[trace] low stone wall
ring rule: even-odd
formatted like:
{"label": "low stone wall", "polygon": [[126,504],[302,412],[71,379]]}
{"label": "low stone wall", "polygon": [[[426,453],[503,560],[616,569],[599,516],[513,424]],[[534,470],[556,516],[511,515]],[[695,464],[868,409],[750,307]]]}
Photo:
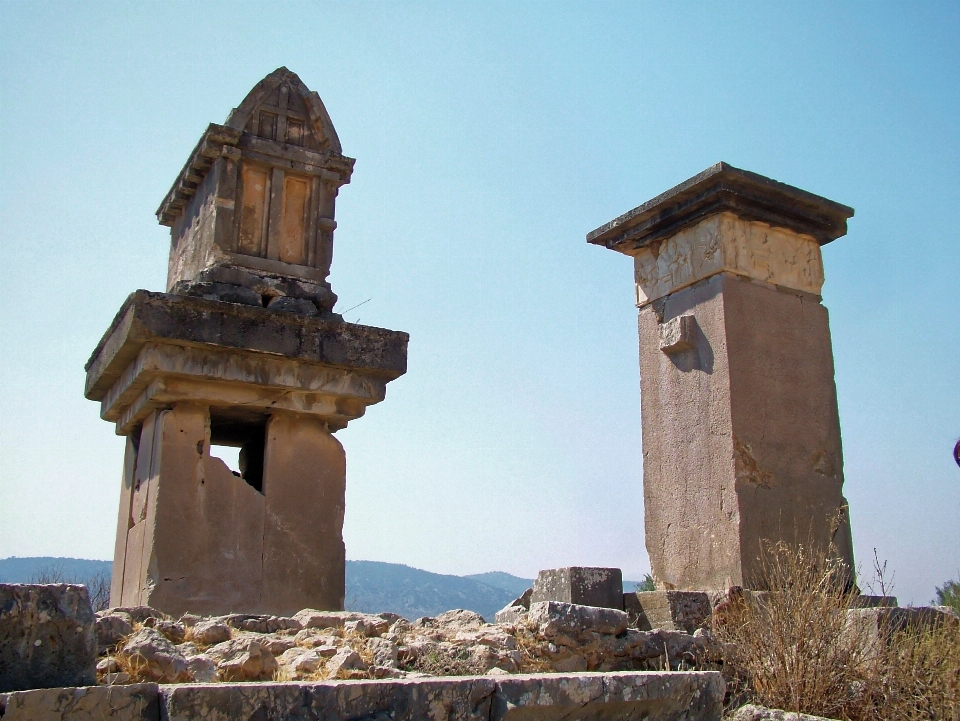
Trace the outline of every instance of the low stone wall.
{"label": "low stone wall", "polygon": [[720,721],[725,683],[718,672],[624,672],[618,673],[546,674],[390,680],[222,684],[135,685],[52,689],[15,692],[0,697],[3,721],[236,721],[338,721],[342,720],[389,721],[439,720],[448,721],[533,721],[541,719],[616,719],[620,721]]}

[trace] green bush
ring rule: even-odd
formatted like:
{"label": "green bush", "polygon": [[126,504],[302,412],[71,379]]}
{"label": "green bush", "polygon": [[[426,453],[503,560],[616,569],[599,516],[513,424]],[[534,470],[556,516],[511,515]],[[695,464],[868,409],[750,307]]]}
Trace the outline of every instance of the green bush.
{"label": "green bush", "polygon": [[960,615],[960,582],[954,581],[946,581],[942,587],[936,587],[936,599],[935,604],[943,606],[949,606]]}

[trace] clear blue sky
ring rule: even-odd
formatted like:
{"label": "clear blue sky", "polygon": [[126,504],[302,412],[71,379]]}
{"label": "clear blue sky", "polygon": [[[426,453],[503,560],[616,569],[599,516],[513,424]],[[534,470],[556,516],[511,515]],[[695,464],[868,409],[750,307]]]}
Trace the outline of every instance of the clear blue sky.
{"label": "clear blue sky", "polygon": [[857,558],[869,578],[873,549],[889,563],[901,601],[928,602],[936,585],[960,574],[960,471],[949,457],[960,430],[960,2],[418,3],[52,3],[5,1],[0,14],[0,554],[111,558],[123,443],[83,395],[83,364],[126,295],[136,288],[163,289],[169,236],[152,215],[208,122],[221,122],[263,75],[284,64],[322,95],[347,154],[358,159],[353,183],[341,190],[332,281],[344,309],[372,297],[347,319],[410,332],[409,374],[390,385],[386,401],[339,434],[348,454],[347,557],[398,562],[448,574],[501,570],[529,577],[541,568],[572,564],[621,566],[630,578],[648,570],[643,534],[637,345],[630,259],[586,244],[585,233],[722,159],[857,208],[848,236],[826,247],[824,301],[831,313],[846,474]]}

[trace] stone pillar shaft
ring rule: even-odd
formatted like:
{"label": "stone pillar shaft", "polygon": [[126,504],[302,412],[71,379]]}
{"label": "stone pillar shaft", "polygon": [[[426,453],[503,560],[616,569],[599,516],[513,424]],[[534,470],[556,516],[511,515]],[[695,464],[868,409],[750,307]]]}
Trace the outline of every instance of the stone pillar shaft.
{"label": "stone pillar shaft", "polygon": [[646,546],[659,588],[697,590],[743,585],[752,588],[764,587],[761,557],[768,542],[803,543],[834,555],[853,569],[853,553],[843,483],[841,442],[827,311],[819,302],[823,276],[820,245],[842,235],[852,210],[805,192],[721,164],[590,234],[588,240],[634,256],[639,322]]}

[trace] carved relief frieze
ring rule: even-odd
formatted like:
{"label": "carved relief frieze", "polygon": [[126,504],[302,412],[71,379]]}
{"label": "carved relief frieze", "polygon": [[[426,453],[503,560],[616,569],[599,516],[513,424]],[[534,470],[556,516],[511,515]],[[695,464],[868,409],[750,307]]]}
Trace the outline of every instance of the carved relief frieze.
{"label": "carved relief frieze", "polygon": [[760,222],[744,220],[729,212],[711,216],[671,237],[643,248],[634,256],[637,305],[641,306],[720,272],[729,272],[787,288],[819,294],[824,280],[820,247],[814,238]]}

